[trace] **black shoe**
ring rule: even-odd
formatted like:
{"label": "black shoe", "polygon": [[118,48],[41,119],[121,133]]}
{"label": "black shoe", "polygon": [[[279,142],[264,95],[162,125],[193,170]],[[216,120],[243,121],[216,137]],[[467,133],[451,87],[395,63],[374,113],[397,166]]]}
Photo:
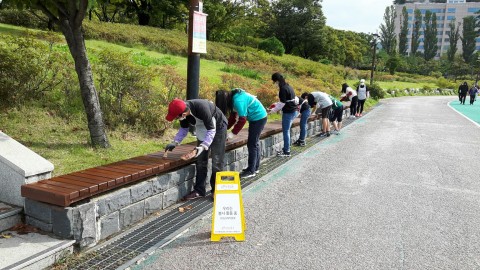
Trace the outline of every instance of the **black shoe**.
{"label": "black shoe", "polygon": [[184,200],[192,200],[200,198],[205,197],[205,196],[200,195],[198,192],[194,191],[191,192],[191,193],[184,197]]}
{"label": "black shoe", "polygon": [[306,145],[305,141],[300,140],[296,140],[298,141],[294,142],[294,145],[298,146],[302,146],[302,147]]}
{"label": "black shoe", "polygon": [[331,135],[330,132],[327,132],[326,135],[328,137]]}
{"label": "black shoe", "polygon": [[323,133],[321,133],[316,136],[321,137],[326,137],[327,135],[328,134],[321,132]]}
{"label": "black shoe", "polygon": [[289,157],[291,156],[290,152],[286,152],[281,151],[277,152],[277,156],[282,157]]}
{"label": "black shoe", "polygon": [[[258,174],[259,173],[259,169],[258,168],[255,172],[255,174]],[[246,171],[247,171],[247,169],[243,169],[241,173],[240,174]]]}
{"label": "black shoe", "polygon": [[256,173],[253,173],[249,171],[244,170],[244,172],[243,170],[240,174],[240,178],[245,179],[249,178],[257,176],[256,175]]}

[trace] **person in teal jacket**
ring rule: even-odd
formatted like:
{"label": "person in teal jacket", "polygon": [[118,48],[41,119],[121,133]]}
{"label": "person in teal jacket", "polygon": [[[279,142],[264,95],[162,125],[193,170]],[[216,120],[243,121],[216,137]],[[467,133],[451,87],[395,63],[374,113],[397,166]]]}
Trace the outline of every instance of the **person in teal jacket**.
{"label": "person in teal jacket", "polygon": [[249,122],[247,147],[248,149],[248,167],[240,173],[240,178],[248,178],[256,176],[259,170],[261,156],[260,149],[259,139],[267,121],[267,113],[261,102],[254,96],[241,89],[237,88],[230,91],[222,90],[218,90],[216,93],[216,105],[228,118],[228,125],[227,130],[233,127],[232,131],[228,133],[227,138],[230,139],[237,135],[244,126],[247,121]]}

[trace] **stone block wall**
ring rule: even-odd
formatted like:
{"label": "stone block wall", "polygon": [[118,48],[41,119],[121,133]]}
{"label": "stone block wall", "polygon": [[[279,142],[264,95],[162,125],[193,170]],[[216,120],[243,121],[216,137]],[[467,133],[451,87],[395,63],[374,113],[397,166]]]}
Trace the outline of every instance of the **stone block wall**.
{"label": "stone block wall", "polygon": [[[75,239],[80,247],[92,246],[100,241],[121,231],[137,223],[141,220],[176,203],[192,190],[195,179],[195,165],[191,164],[175,171],[151,177],[140,182],[111,191],[65,208],[27,199],[25,201],[25,208],[26,222],[43,230],[68,239]],[[240,171],[247,166],[248,152],[246,145],[225,153],[225,170]],[[279,133],[263,139],[260,142],[262,160],[276,155],[276,151],[280,151],[283,146],[283,134]],[[308,137],[320,130],[320,121],[309,122]],[[291,129],[291,141],[294,142],[298,138],[300,131],[299,126]],[[207,187],[209,182],[207,177]]]}

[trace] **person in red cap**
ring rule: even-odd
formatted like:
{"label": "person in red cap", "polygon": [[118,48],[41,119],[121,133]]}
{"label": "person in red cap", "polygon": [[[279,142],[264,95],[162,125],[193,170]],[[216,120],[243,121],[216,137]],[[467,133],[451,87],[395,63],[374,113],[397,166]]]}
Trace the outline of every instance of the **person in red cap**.
{"label": "person in red cap", "polygon": [[212,165],[212,173],[210,179],[213,195],[215,184],[216,173],[223,170],[224,166],[225,145],[227,130],[227,121],[222,111],[211,102],[207,100],[199,99],[195,99],[184,101],[180,99],[175,99],[169,103],[166,120],[170,122],[178,118],[181,127],[175,137],[173,142],[169,144],[165,147],[165,151],[171,151],[178,145],[179,145],[186,136],[191,125],[195,125],[196,129],[197,143],[196,152],[196,179],[193,191],[183,199],[188,200],[206,196],[206,181],[208,170],[208,163],[209,151],[211,151]]}

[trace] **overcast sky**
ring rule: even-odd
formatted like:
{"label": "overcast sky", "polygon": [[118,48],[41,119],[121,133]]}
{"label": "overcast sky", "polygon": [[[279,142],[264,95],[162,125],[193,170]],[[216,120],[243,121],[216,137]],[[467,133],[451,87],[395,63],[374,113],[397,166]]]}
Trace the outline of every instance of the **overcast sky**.
{"label": "overcast sky", "polygon": [[322,9],[327,20],[327,25],[336,29],[347,30],[358,32],[371,33],[375,32],[383,21],[383,17],[386,7],[392,4],[394,0],[323,0],[322,5]]}

